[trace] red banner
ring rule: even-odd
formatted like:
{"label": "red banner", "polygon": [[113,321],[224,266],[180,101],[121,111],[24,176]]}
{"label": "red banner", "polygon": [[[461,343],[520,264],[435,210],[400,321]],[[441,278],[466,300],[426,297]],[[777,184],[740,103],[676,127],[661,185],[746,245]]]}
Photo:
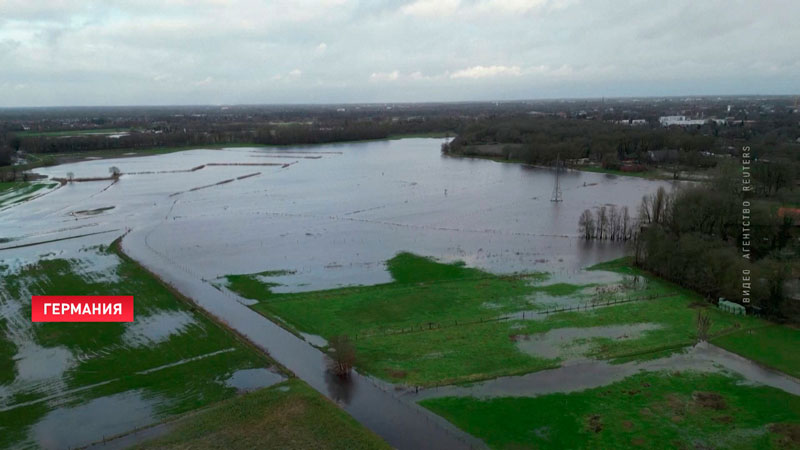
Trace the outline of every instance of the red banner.
{"label": "red banner", "polygon": [[130,322],[134,321],[133,304],[133,296],[32,296],[32,322]]}

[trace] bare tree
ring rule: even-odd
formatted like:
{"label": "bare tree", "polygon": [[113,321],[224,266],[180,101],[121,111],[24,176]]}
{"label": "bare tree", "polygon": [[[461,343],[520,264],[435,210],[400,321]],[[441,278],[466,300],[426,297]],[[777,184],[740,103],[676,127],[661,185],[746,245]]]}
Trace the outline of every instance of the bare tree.
{"label": "bare tree", "polygon": [[111,166],[109,169],[109,172],[113,178],[119,178],[121,172],[119,168],[115,166]]}
{"label": "bare tree", "polygon": [[579,218],[579,232],[583,235],[584,239],[589,240],[594,238],[595,232],[595,225],[594,218],[590,210],[586,209]]}
{"label": "bare tree", "polygon": [[709,337],[709,333],[711,326],[711,320],[709,314],[701,310],[698,310],[696,319],[697,337],[698,342],[707,341]]}
{"label": "bare tree", "polygon": [[66,176],[69,182],[72,182],[74,179],[74,173],[72,172],[67,172]]}
{"label": "bare tree", "polygon": [[624,206],[622,209],[621,217],[622,225],[621,223],[622,229],[621,228],[622,235],[622,239],[626,241],[631,238],[632,226],[631,219],[629,213],[628,207]]}
{"label": "bare tree", "polygon": [[606,234],[608,227],[608,218],[606,206],[602,206],[597,210],[596,215],[596,237],[601,240],[606,238]]}
{"label": "bare tree", "polygon": [[616,205],[611,205],[608,210],[608,216],[609,232],[608,239],[612,240],[612,241],[620,239],[620,233],[621,221],[619,213],[617,209]]}
{"label": "bare tree", "polygon": [[330,354],[329,368],[333,373],[342,378],[348,378],[353,367],[356,361],[356,353],[355,348],[351,341],[347,335],[333,336],[329,342]]}

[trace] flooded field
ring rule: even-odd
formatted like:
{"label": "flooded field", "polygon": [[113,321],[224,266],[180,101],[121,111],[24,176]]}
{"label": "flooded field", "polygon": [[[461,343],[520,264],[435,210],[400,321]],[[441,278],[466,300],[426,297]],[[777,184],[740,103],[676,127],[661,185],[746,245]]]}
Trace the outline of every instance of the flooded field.
{"label": "flooded field", "polygon": [[340,285],[389,281],[382,262],[403,250],[447,260],[464,260],[467,264],[497,272],[572,271],[622,254],[621,245],[582,241],[577,238],[577,218],[583,210],[610,203],[635,209],[643,195],[667,183],[573,171],[561,176],[565,202],[557,205],[549,201],[554,176],[547,170],[487,161],[441,157],[435,139],[400,140],[289,149],[259,149],[195,150],[159,156],[113,160],[93,160],[41,170],[52,177],[94,178],[107,176],[109,166],[116,166],[124,173],[119,182],[104,181],[71,183],[21,208],[11,208],[0,216],[3,237],[13,238],[19,244],[111,229],[149,230],[148,244],[177,260],[191,262],[192,270],[208,280],[231,273],[289,270],[295,273],[278,279],[285,290],[316,290]]}
{"label": "flooded field", "polygon": [[[201,307],[249,338],[317,390],[340,402],[354,417],[400,448],[421,445],[408,429],[426,437],[426,447],[458,448],[474,441],[443,420],[412,404],[395,400],[384,383],[357,375],[346,387],[325,376],[323,353],[249,309],[244,299],[228,291],[221,281],[228,274],[262,273],[275,293],[307,291],[392,281],[384,263],[403,250],[448,261],[463,260],[467,265],[495,273],[552,272],[554,281],[587,280],[583,267],[623,255],[621,244],[581,241],[577,235],[577,218],[583,210],[610,203],[634,209],[643,195],[667,183],[573,171],[561,176],[564,203],[550,203],[553,175],[549,170],[477,160],[442,157],[434,138],[295,148],[245,148],[189,151],[149,157],[85,161],[41,170],[50,177],[100,180],[68,183],[0,211],[0,266],[4,279],[0,304],[0,327],[3,331],[7,373],[0,373],[0,414],[17,419],[0,421],[6,443],[73,446],[103,439],[101,428],[123,433],[194,405],[188,392],[149,390],[149,381],[113,389],[115,377],[76,377],[80,370],[125,351],[135,354],[173,344],[197,331],[201,316],[182,309],[158,308],[139,314],[134,324],[109,331],[104,342],[71,342],[63,336],[42,336],[25,317],[24,303],[42,288],[38,280],[10,290],[8,280],[29,275],[33,263],[68,264],[73,277],[101,293],[110,284],[123,284],[118,271],[120,257],[98,249],[124,234],[123,250],[197,302]],[[275,383],[281,376],[250,363],[231,367],[200,382],[225,395]],[[240,352],[227,344],[151,364],[146,357],[133,371],[144,377]],[[70,433],[74,420],[95,415],[111,405],[120,405],[121,416],[108,415],[94,432]],[[123,172],[118,181],[106,179],[110,165]],[[317,346],[326,344],[320,336],[308,336]],[[52,293],[64,294],[63,285],[50,287]],[[388,412],[375,417],[375,409]]]}

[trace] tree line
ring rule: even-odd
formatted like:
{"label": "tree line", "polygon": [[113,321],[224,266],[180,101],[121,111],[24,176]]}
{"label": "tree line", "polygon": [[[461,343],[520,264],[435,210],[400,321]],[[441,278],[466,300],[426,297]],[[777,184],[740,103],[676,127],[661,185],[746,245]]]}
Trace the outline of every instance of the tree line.
{"label": "tree line", "polygon": [[798,272],[799,239],[800,233],[792,216],[778,214],[784,202],[797,204],[797,194],[789,187],[778,188],[776,192],[765,185],[768,181],[756,177],[754,195],[743,198],[741,186],[741,169],[733,165],[726,165],[718,170],[714,178],[707,183],[684,186],[669,193],[662,187],[654,193],[643,197],[636,218],[625,227],[620,213],[612,214],[612,208],[600,207],[593,213],[585,210],[579,219],[578,228],[584,239],[618,239],[627,232],[633,260],[636,265],[659,276],[700,293],[714,303],[720,297],[740,302],[748,298],[747,306],[757,307],[766,315],[778,318],[800,319],[800,308],[793,302],[788,302],[787,282]]}

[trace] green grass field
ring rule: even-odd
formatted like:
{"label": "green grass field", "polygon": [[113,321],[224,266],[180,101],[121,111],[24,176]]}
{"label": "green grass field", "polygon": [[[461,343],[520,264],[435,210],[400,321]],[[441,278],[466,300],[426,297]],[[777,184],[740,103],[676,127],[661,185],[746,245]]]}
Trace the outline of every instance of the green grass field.
{"label": "green grass field", "polygon": [[502,398],[482,400],[471,397],[454,397],[425,400],[421,404],[497,449],[561,449],[596,448],[601,449],[657,448],[692,449],[698,448],[739,449],[799,448],[800,444],[800,398],[773,388],[739,384],[740,380],[723,374],[650,372],[636,375],[603,387],[565,394],[553,394],[530,398]]}
{"label": "green grass field", "polygon": [[[568,359],[583,357],[616,360],[646,359],[664,355],[693,344],[696,338],[695,322],[698,309],[707,310],[712,319],[712,333],[751,328],[762,323],[752,318],[733,316],[708,307],[697,295],[666,282],[648,276],[618,261],[596,267],[646,279],[647,283],[637,288],[626,288],[601,296],[592,290],[596,286],[565,283],[548,283],[546,274],[499,276],[457,264],[444,264],[402,252],[386,264],[395,281],[385,284],[289,294],[272,293],[270,278],[259,274],[235,276],[228,287],[242,295],[259,301],[253,308],[269,317],[278,318],[292,330],[328,337],[346,334],[355,340],[359,369],[393,382],[426,386],[467,382],[530,372],[558,366]],[[493,320],[514,313],[542,310],[559,301],[586,303],[596,300],[637,298],[656,295],[660,298],[594,309],[556,313],[537,320]],[[561,343],[556,355],[524,351],[525,341],[553,330],[565,330],[580,328],[574,339]],[[603,327],[638,326],[643,324],[651,329],[622,339],[602,336]]]}
{"label": "green grass field", "polygon": [[181,420],[174,424],[166,435],[136,447],[140,449],[247,449],[258,448],[281,449],[389,449],[388,445],[371,432],[364,428],[346,413],[300,380],[291,379],[282,383],[228,400]]}
{"label": "green grass field", "polygon": [[[195,310],[191,305],[178,298],[136,264],[106,248],[90,248],[69,259],[42,260],[21,270],[4,273],[0,293],[0,391],[8,394],[0,397],[0,447],[32,445],[32,428],[52,412],[79,408],[96,400],[127,393],[146,403],[153,413],[149,419],[154,422],[236,395],[236,389],[225,382],[235,372],[242,369],[271,367],[274,363]],[[114,323],[30,323],[30,299],[31,295],[134,295],[136,321],[132,324]]]}
{"label": "green grass field", "polygon": [[[712,343],[733,352],[750,359],[764,366],[781,371],[796,378],[800,378],[800,353],[796,350],[800,345],[800,330],[793,326],[782,325],[762,319],[753,317],[742,317],[732,316],[712,308],[713,314],[712,318],[717,324],[711,331],[719,334],[711,338]],[[652,279],[654,278],[631,266],[628,260],[624,258],[596,265],[592,269],[613,271],[626,274],[642,274]],[[688,298],[694,298],[697,302],[701,301],[700,296],[690,291],[677,286],[673,288]],[[660,280],[661,284],[668,285],[669,283]]]}
{"label": "green grass field", "polygon": [[755,361],[765,366],[781,371],[794,377],[800,378],[800,332],[797,328],[781,325],[765,323],[763,327],[757,327],[741,330],[712,339],[713,343],[728,350]]}

